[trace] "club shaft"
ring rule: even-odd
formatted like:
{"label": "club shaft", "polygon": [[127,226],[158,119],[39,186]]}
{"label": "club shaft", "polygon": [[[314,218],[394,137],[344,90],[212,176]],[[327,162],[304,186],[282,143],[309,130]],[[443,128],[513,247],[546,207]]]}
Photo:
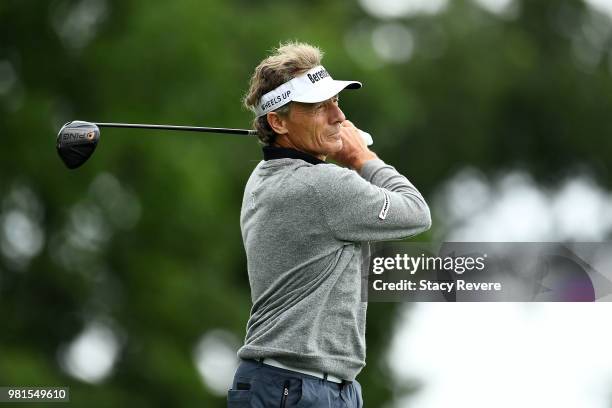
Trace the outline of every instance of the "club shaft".
{"label": "club shaft", "polygon": [[101,127],[128,128],[153,129],[162,130],[188,131],[197,132],[232,134],[252,136],[257,135],[257,132],[253,130],[242,129],[224,128],[208,127],[186,126],[169,125],[149,124],[114,123],[95,123],[96,126]]}

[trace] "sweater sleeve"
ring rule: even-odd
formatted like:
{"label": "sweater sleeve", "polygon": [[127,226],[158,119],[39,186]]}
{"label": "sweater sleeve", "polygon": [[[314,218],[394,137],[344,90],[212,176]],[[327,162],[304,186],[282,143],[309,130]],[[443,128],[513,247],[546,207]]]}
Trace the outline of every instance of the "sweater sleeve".
{"label": "sweater sleeve", "polygon": [[323,216],[334,236],[340,240],[362,242],[400,239],[415,235],[430,228],[431,218],[429,209],[423,197],[410,181],[391,166],[379,159],[367,161],[359,173],[333,165],[326,165],[325,171],[321,173],[314,187]]}

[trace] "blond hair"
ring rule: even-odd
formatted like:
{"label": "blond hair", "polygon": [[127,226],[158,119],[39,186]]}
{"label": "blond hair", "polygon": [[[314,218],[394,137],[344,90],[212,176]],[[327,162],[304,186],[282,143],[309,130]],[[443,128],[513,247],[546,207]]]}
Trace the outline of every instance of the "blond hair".
{"label": "blond hair", "polygon": [[[291,41],[293,42],[282,43],[266,58],[256,67],[250,81],[249,89],[243,99],[243,104],[252,111],[263,95],[299,75],[321,64],[323,53],[319,48],[306,43]],[[265,145],[271,145],[275,140],[277,135],[268,123],[267,114],[253,120],[253,126],[257,131],[260,142]],[[290,103],[279,108],[274,111],[283,116],[289,114]]]}

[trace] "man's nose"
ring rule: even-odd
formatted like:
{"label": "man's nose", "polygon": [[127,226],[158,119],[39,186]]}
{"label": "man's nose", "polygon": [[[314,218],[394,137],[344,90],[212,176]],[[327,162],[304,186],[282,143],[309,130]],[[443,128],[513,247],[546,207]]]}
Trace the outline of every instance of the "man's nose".
{"label": "man's nose", "polygon": [[332,113],[331,115],[332,123],[340,123],[345,122],[346,118],[344,114],[338,105],[332,104]]}

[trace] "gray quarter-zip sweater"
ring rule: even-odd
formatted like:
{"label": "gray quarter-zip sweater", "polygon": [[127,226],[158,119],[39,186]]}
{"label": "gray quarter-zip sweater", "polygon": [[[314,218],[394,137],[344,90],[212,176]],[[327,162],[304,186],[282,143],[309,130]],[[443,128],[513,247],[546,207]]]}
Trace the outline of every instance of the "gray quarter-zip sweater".
{"label": "gray quarter-zip sweater", "polygon": [[331,374],[352,381],[365,365],[365,328],[367,303],[361,301],[362,245],[366,251],[369,241],[401,239],[427,230],[431,223],[428,206],[416,188],[392,167],[378,159],[367,161],[359,173],[306,156],[306,160],[295,158],[281,158],[259,162],[245,186],[240,223],[247,260],[253,306],[247,326],[245,343],[238,352],[239,357],[245,359],[273,358],[289,366]]}

